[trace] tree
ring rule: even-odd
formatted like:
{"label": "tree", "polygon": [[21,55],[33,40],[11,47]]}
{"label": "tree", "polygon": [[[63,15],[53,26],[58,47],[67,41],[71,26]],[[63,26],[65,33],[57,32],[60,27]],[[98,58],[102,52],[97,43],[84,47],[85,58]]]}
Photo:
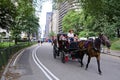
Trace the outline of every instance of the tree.
{"label": "tree", "polygon": [[5,37],[6,33],[7,32],[1,32],[0,35],[0,37]]}
{"label": "tree", "polygon": [[56,35],[52,30],[49,34],[50,37],[52,37]]}
{"label": "tree", "polygon": [[64,17],[62,21],[62,25],[64,33],[65,32],[67,32],[71,29],[73,29],[77,35],[79,32],[80,31],[84,28],[83,27],[81,21],[82,16],[81,18],[80,15],[82,15],[82,14],[76,11],[72,10],[70,10]]}
{"label": "tree", "polygon": [[[86,29],[90,31],[91,33],[91,31],[97,33],[102,32],[111,38],[115,36],[117,31],[118,35],[120,33],[119,29],[120,31],[119,25],[120,27],[120,8],[118,7],[120,7],[119,3],[120,5],[120,0],[78,0],[81,5],[80,8],[81,6],[82,11],[82,15],[77,16],[82,18],[80,18],[80,23],[83,28],[84,26],[84,30],[86,30]],[[67,27],[63,29],[67,29],[75,22],[71,23],[68,26],[67,23],[63,23],[64,27],[65,26]],[[54,0],[54,2],[59,3],[63,2],[64,0]],[[72,0],[66,0],[66,1],[70,2]],[[71,17],[70,19],[72,19]],[[65,21],[64,19],[63,21]],[[68,21],[70,21],[69,19]]]}
{"label": "tree", "polygon": [[13,27],[11,25],[13,24],[16,13],[16,9],[15,5],[10,1],[12,0],[1,0],[0,3],[0,28],[7,29],[7,30],[11,28],[9,27]]}
{"label": "tree", "polygon": [[[39,19],[36,16],[32,14],[32,15],[30,15],[26,17],[27,20],[25,23],[22,24],[24,25],[23,32],[27,33],[29,41],[30,40],[30,35],[36,33],[37,35],[38,29],[40,27],[38,23],[39,22]],[[25,25],[24,24],[25,24]]]}
{"label": "tree", "polygon": [[12,28],[11,29],[11,33],[14,40],[15,38],[15,42],[17,45],[17,42],[20,36],[21,32],[24,32],[28,34],[28,38],[30,38],[30,33],[34,32],[35,30],[37,32],[39,24],[38,23],[38,19],[34,16],[35,12],[34,8],[33,7],[31,2],[28,1],[30,0],[23,1],[25,0],[18,0],[17,4],[18,3],[17,9],[16,7],[17,13],[16,11],[17,16],[16,14],[15,18],[14,22],[15,21]]}
{"label": "tree", "polygon": [[[119,6],[120,2],[119,0],[80,0],[81,2],[82,7],[83,11],[85,11],[86,18],[85,19],[87,20],[89,16],[93,18],[91,18],[92,20],[93,21],[89,23],[91,24],[86,24],[90,27],[87,27],[87,28],[96,32],[98,31],[102,32],[106,34],[110,37],[111,37],[111,38],[115,36],[115,32],[118,28],[119,24],[120,8],[119,10],[120,4]],[[92,24],[91,28],[89,25],[91,25]]]}

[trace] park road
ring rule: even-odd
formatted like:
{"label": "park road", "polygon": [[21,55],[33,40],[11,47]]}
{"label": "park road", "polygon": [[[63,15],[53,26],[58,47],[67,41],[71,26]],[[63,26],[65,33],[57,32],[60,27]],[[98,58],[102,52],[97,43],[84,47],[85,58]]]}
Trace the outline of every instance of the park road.
{"label": "park road", "polygon": [[[63,64],[58,56],[55,60],[53,57],[53,48],[51,44],[49,43],[44,43],[41,45],[36,45],[32,47],[25,49],[16,61],[15,64],[16,68],[12,69],[10,69],[14,72],[19,73],[19,78],[18,76],[16,80],[119,80],[120,78],[120,58],[118,57],[105,54],[101,54],[101,65],[102,75],[99,75],[97,69],[97,63],[95,58],[92,58],[90,63],[88,67],[88,70],[85,70],[85,66],[84,67],[80,67],[80,64],[75,60],[69,60],[68,62],[64,63]],[[83,61],[84,65],[86,65],[87,60],[87,56],[85,54]]]}

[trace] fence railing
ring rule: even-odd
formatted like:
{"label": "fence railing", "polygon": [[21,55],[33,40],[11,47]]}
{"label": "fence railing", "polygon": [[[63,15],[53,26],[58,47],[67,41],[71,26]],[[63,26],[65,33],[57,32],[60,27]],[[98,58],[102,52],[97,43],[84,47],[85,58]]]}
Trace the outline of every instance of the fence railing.
{"label": "fence railing", "polygon": [[1,71],[2,67],[4,67],[8,62],[11,56],[17,52],[21,49],[22,49],[35,43],[25,43],[23,44],[19,44],[14,46],[10,46],[6,48],[2,49],[0,49],[0,69]]}

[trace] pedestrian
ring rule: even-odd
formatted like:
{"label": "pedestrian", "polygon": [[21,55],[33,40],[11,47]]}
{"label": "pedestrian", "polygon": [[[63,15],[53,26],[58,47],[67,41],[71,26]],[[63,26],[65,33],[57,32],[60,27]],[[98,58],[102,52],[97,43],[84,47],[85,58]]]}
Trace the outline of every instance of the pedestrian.
{"label": "pedestrian", "polygon": [[38,45],[40,45],[40,40],[38,40]]}

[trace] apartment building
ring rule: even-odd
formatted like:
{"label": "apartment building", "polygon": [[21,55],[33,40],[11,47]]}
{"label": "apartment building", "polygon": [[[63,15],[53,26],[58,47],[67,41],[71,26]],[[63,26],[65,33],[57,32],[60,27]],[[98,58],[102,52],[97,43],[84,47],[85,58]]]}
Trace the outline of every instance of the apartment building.
{"label": "apartment building", "polygon": [[46,22],[44,35],[45,38],[49,38],[50,28],[51,25],[50,24],[52,17],[52,12],[47,12],[46,15]]}
{"label": "apartment building", "polygon": [[53,31],[56,35],[58,32],[58,10],[54,10],[53,12],[51,24],[51,31]]}
{"label": "apartment building", "polygon": [[79,11],[80,9],[80,7],[79,0],[73,0],[69,1],[65,1],[59,4],[59,10],[58,8],[59,12],[58,25],[58,31],[59,33],[63,32],[62,29],[62,20],[65,15],[69,10],[74,9],[75,11]]}
{"label": "apartment building", "polygon": [[46,17],[46,21],[45,32],[44,36],[45,38],[49,38],[49,33],[51,33],[53,31],[55,34],[63,32],[62,31],[62,20],[65,15],[68,11],[72,9],[77,10],[79,10],[79,6],[78,8],[79,4],[76,0],[74,0],[71,2],[65,1],[59,4],[59,6],[58,10],[54,10],[51,12],[47,12]]}

